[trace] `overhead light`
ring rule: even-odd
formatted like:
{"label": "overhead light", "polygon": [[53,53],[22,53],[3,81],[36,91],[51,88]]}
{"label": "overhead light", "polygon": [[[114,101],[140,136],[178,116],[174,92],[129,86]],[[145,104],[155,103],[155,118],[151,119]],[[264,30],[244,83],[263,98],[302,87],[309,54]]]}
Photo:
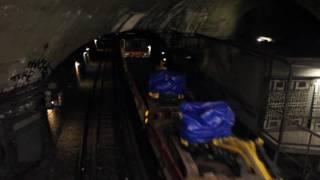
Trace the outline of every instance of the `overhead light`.
{"label": "overhead light", "polygon": [[163,58],[163,61],[166,62],[168,60],[165,58]]}
{"label": "overhead light", "polygon": [[259,42],[273,42],[273,39],[270,37],[262,36],[258,36],[260,37],[257,37],[256,41]]}
{"label": "overhead light", "polygon": [[88,47],[87,46],[86,51],[89,51],[91,49]]}
{"label": "overhead light", "polygon": [[165,53],[166,52],[162,51],[161,54],[164,55]]}
{"label": "overhead light", "polygon": [[314,86],[315,85],[319,86],[320,84],[320,79],[316,79],[314,82]]}

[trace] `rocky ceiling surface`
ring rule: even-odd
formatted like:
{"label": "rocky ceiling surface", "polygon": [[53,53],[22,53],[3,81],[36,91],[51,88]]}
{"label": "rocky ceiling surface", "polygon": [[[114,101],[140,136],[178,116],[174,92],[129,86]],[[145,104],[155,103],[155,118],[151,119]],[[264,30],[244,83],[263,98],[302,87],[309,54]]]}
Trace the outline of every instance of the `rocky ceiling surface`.
{"label": "rocky ceiling surface", "polygon": [[307,9],[312,13],[319,19],[320,19],[320,1],[318,0],[296,0],[297,4],[298,2],[299,4]]}
{"label": "rocky ceiling surface", "polygon": [[[229,39],[235,31],[239,18],[253,7],[260,5],[257,0],[155,0],[97,0],[93,1],[85,0],[80,0],[76,1],[70,0],[2,0],[0,3],[0,46],[1,50],[0,59],[0,92],[11,90],[14,86],[19,86],[19,74],[23,73],[30,72],[30,63],[37,59],[43,58],[47,60],[51,67],[54,67],[68,56],[72,52],[83,44],[97,36],[111,32],[116,32],[128,30],[133,28],[146,29],[150,29],[159,31],[168,30],[174,30],[184,32],[194,32],[223,39]],[[28,79],[29,82],[25,82],[25,79],[20,80],[21,85],[34,81],[41,76],[34,73],[31,69],[33,78]]]}

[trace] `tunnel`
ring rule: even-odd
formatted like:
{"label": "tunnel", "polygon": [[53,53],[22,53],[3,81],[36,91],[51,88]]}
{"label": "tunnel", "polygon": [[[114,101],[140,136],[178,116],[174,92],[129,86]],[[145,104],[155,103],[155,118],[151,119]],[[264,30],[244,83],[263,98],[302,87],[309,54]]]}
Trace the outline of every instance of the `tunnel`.
{"label": "tunnel", "polygon": [[148,0],[104,1],[38,0],[24,1],[1,0],[0,5],[0,45],[1,51],[0,70],[0,179],[16,180],[71,179],[134,179],[138,180],[157,179],[268,179],[318,179],[320,175],[320,56],[319,50],[320,40],[320,2],[313,0],[245,0],[174,0],[168,1]]}

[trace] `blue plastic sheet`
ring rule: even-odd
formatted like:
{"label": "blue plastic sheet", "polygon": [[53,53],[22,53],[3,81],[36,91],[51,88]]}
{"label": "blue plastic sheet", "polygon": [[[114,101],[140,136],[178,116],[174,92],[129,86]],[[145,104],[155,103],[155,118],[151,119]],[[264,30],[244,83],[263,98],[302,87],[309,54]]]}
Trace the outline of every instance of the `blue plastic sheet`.
{"label": "blue plastic sheet", "polygon": [[184,94],[186,90],[186,79],[184,75],[166,70],[161,70],[163,71],[160,71],[151,75],[149,81],[149,92],[154,92],[162,94],[174,94],[172,95],[180,94]]}
{"label": "blue plastic sheet", "polygon": [[180,136],[184,139],[191,143],[206,143],[215,138],[218,138],[228,136],[232,134],[232,128],[235,122],[235,116],[232,110],[226,102],[222,101],[217,101],[215,102],[194,102],[190,103],[186,102],[180,105],[180,110],[183,116],[182,121],[180,128]]}

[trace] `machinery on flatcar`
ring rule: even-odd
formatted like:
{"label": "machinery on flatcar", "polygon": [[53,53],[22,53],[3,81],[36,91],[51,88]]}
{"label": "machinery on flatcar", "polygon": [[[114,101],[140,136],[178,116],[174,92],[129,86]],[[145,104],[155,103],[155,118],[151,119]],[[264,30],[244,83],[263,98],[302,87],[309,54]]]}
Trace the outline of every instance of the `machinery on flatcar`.
{"label": "machinery on flatcar", "polygon": [[[166,179],[210,179],[214,180],[231,179],[240,179],[245,180],[264,179],[268,180],[275,179],[282,179],[275,165],[269,159],[264,151],[262,139],[258,138],[254,140],[238,138],[230,132],[220,137],[213,138],[205,142],[191,142],[184,138],[181,133],[181,128],[188,122],[184,121],[186,116],[181,109],[181,103],[191,102],[195,101],[192,93],[187,90],[181,91],[177,85],[183,81],[180,75],[165,73],[162,70],[155,72],[161,76],[153,76],[154,72],[142,73],[138,69],[151,69],[141,67],[141,61],[122,61],[123,67],[136,105],[141,123],[145,125],[151,146],[162,167],[162,172]],[[158,89],[146,87],[152,85],[152,82],[144,82],[147,78],[142,76],[151,77],[162,83]],[[208,111],[202,111],[200,118],[211,113],[212,109]],[[170,89],[170,95],[164,95],[160,92],[166,89]],[[191,132],[191,136],[195,136],[195,132]],[[204,127],[203,133],[209,128]],[[168,101],[167,98],[172,98],[172,101]],[[176,97],[171,95],[176,93]],[[149,91],[142,90],[147,88]],[[219,128],[215,130],[219,131]]]}

